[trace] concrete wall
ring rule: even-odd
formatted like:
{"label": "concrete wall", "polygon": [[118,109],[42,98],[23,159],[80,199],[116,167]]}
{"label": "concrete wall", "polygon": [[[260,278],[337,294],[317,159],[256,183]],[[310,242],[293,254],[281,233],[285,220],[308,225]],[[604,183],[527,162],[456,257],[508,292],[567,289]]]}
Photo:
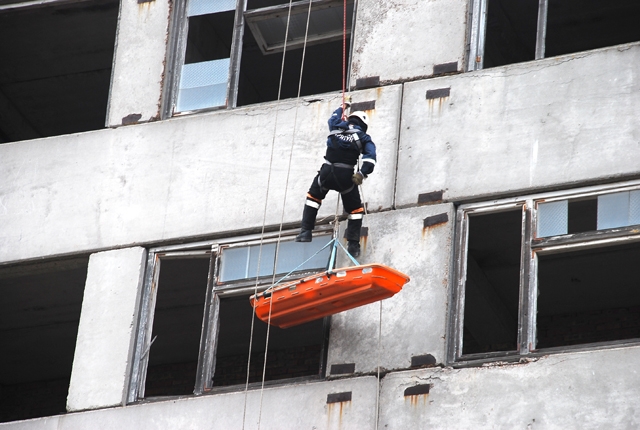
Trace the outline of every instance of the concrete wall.
{"label": "concrete wall", "polygon": [[[89,251],[255,228],[262,226],[265,200],[268,194],[266,224],[279,225],[284,205],[284,222],[300,222],[306,192],[323,160],[328,129],[326,122],[341,100],[339,93],[314,96],[315,103],[286,101],[220,112],[188,116],[165,121],[107,130],[1,145],[0,152],[0,226],[0,263],[70,253]],[[376,111],[370,111],[370,132],[378,146],[378,165],[366,183],[370,192],[365,196],[371,211],[392,207],[394,185],[401,86],[391,86],[354,93],[354,102],[376,100]],[[337,193],[330,193],[319,215],[324,216],[335,214]],[[293,154],[289,178],[287,178],[291,150]]]}
{"label": "concrete wall", "polygon": [[467,28],[466,23],[468,0],[358,0],[358,5],[353,52],[351,85],[355,85],[357,79],[378,75],[383,83],[413,80],[433,75],[435,65],[454,62],[458,63],[457,70],[463,70],[463,63],[465,55],[465,39]]}
{"label": "concrete wall", "polygon": [[[627,45],[458,75],[407,83],[404,90],[397,190],[398,206],[415,204],[420,193],[444,190],[444,199],[460,200],[562,186],[640,174],[640,166],[636,161],[640,154],[640,126],[637,120],[640,114],[640,74],[636,65],[640,60],[640,43]],[[450,87],[450,97],[426,100],[427,90]]]}
{"label": "concrete wall", "polygon": [[[439,364],[445,362],[445,337],[447,321],[447,305],[449,293],[449,275],[454,219],[454,208],[450,203],[367,215],[364,223],[369,229],[362,256],[358,261],[363,264],[375,262],[385,264],[410,276],[411,280],[394,297],[332,316],[328,361],[329,369],[332,364],[355,363],[355,372],[375,372],[378,366],[387,369],[406,369],[410,367],[412,356],[431,354]],[[449,221],[424,228],[424,219],[445,213]],[[379,328],[381,324],[382,329],[379,346]]]}
{"label": "concrete wall", "polygon": [[[377,381],[375,377],[363,377],[347,380],[319,382],[284,386],[250,391],[245,395],[244,391],[173,400],[44,418],[20,422],[0,424],[0,430],[84,430],[131,429],[160,430],[202,429],[215,430],[243,429],[284,430],[310,429],[327,430],[367,429],[375,428]],[[351,401],[327,404],[328,394],[351,392]]]}
{"label": "concrete wall", "polygon": [[165,0],[157,0],[141,3],[131,0],[121,0],[109,101],[106,123],[107,126],[116,126],[128,123],[143,122],[159,118],[159,113],[164,73],[166,46],[167,42],[170,2]]}
{"label": "concrete wall", "polygon": [[[518,364],[497,364],[485,367],[461,369],[441,368],[392,373],[383,378],[380,401],[381,405],[379,428],[388,430],[415,428],[444,429],[605,429],[636,429],[640,424],[640,410],[637,406],[640,378],[636,364],[640,356],[640,347],[625,348],[548,356],[533,362]],[[410,386],[431,384],[428,394],[405,397],[403,392]]]}
{"label": "concrete wall", "polygon": [[137,247],[92,254],[90,258],[79,327],[67,404],[67,410],[72,411],[117,405],[122,403],[126,398],[135,337],[140,295],[146,260],[146,249]]}

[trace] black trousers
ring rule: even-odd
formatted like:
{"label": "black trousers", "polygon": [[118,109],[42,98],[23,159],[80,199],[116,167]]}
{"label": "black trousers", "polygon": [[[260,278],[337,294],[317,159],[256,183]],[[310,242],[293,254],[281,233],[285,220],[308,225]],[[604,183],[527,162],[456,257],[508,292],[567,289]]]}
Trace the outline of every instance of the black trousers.
{"label": "black trousers", "polygon": [[340,167],[324,164],[314,179],[309,189],[303,213],[302,223],[301,227],[305,230],[314,230],[317,213],[322,201],[330,190],[334,190],[340,193],[345,212],[349,213],[348,223],[346,233],[346,237],[348,241],[359,241],[362,222],[362,217],[364,210],[358,188],[352,181],[353,168]]}

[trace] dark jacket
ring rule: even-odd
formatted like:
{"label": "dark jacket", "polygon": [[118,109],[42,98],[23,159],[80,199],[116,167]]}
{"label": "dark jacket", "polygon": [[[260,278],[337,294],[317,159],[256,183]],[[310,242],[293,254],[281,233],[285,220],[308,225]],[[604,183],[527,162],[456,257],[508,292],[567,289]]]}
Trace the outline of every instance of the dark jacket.
{"label": "dark jacket", "polygon": [[361,153],[363,154],[362,165],[360,171],[366,176],[374,171],[376,160],[376,147],[370,136],[359,126],[353,122],[343,121],[342,116],[343,109],[339,106],[334,112],[328,121],[329,129],[332,133],[328,136],[327,143],[327,148],[325,159],[331,163],[342,163],[355,166]]}

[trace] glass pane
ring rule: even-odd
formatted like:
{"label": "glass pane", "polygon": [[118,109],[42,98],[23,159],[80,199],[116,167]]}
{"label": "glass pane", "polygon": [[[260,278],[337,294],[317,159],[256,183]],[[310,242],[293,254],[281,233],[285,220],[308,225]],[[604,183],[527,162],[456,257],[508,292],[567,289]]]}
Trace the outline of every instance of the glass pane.
{"label": "glass pane", "polygon": [[561,201],[538,204],[537,237],[543,237],[566,234],[568,230],[568,200],[563,200]]}
{"label": "glass pane", "polygon": [[[242,247],[225,249],[222,254],[220,273],[220,282],[252,278],[256,277],[258,269],[258,262],[260,258],[260,276],[272,275],[275,258],[276,243],[263,244],[260,252],[260,244]],[[319,269],[326,267],[330,253],[330,247],[313,256],[317,252],[332,239],[329,235],[314,238],[313,242],[305,243],[290,241],[281,242],[278,257],[277,274],[285,274],[292,270]],[[308,262],[299,267],[303,262],[312,257]]]}
{"label": "glass pane", "polygon": [[625,226],[629,224],[629,192],[620,192],[622,193],[617,193],[602,195],[598,196],[598,207],[597,226],[598,230]]}
{"label": "glass pane", "polygon": [[629,206],[629,225],[633,225],[640,224],[640,190],[630,191]]}
{"label": "glass pane", "polygon": [[236,6],[236,0],[190,0],[188,5],[187,16],[192,16],[208,14],[231,10],[234,10]]}
{"label": "glass pane", "polygon": [[230,248],[224,250],[224,258],[222,258],[220,272],[220,280],[223,281],[246,278],[248,272],[249,254],[249,247],[242,247],[240,248]]}
{"label": "glass pane", "polygon": [[259,276],[265,276],[273,274],[273,270],[276,247],[276,243],[262,244],[262,251],[260,251],[260,245],[254,245],[249,248],[249,259],[248,270],[244,278],[254,278],[258,271],[258,263],[259,265]]}
{"label": "glass pane", "polygon": [[179,88],[178,99],[176,109],[180,112],[218,106],[224,106],[226,102],[228,73],[230,58],[183,65],[182,70]]}
{"label": "glass pane", "polygon": [[[313,242],[302,244],[298,242],[282,242],[281,245],[278,259],[277,270],[278,273],[287,273],[295,268],[304,261],[311,257],[332,239],[329,235],[314,238]],[[327,247],[326,249],[316,255],[308,262],[303,265],[299,270],[326,267],[330,255],[331,247]]]}

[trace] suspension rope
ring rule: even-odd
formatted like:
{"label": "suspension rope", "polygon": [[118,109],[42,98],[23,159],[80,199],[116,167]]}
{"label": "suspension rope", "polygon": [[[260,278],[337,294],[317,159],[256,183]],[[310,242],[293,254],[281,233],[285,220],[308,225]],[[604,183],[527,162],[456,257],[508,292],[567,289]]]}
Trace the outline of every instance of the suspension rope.
{"label": "suspension rope", "polygon": [[[305,33],[295,112],[294,125],[290,150],[282,212],[277,241],[273,266],[272,285],[275,281],[276,272],[281,238],[284,221],[287,194],[290,175],[298,111],[304,67],[312,1],[310,0]],[[276,116],[272,141],[267,191],[270,185],[278,117],[282,86],[290,22],[292,4],[292,0],[290,0],[289,5],[285,35],[277,101]],[[260,397],[258,419],[258,429],[260,429],[264,387],[266,376],[266,370],[270,330],[271,308],[271,303],[270,306],[267,328]],[[251,355],[255,322],[255,312],[252,313],[251,331],[245,388],[245,393],[243,417],[243,430],[245,427],[248,389],[250,369]],[[268,190],[267,192],[264,212],[257,272],[254,288],[254,295],[257,295],[257,290],[259,282],[260,266],[266,220],[268,197]]]}
{"label": "suspension rope", "polygon": [[347,0],[344,0],[343,13],[343,37],[342,74],[342,104],[343,112],[342,119],[344,120],[346,116],[345,113],[345,103],[346,81],[346,32],[347,10]]}
{"label": "suspension rope", "polygon": [[379,404],[381,383],[380,378],[380,372],[381,350],[381,341],[382,319],[382,300],[379,300],[379,317],[378,336],[377,359],[377,382],[378,384],[376,396],[376,409],[375,430],[379,429],[378,428],[379,414]]}

